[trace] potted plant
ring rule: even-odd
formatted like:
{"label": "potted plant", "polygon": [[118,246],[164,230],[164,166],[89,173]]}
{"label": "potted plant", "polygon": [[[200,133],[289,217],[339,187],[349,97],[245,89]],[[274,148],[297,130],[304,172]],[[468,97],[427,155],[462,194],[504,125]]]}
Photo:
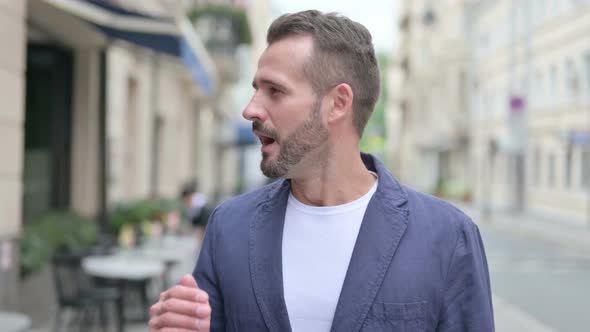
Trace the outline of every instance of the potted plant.
{"label": "potted plant", "polygon": [[226,19],[230,21],[234,35],[238,44],[243,44],[250,45],[252,42],[252,37],[246,12],[244,9],[234,6],[230,6],[222,4],[206,4],[201,6],[198,6],[191,11],[188,15],[191,20],[195,23],[204,18],[215,19],[219,19],[221,20]]}
{"label": "potted plant", "polygon": [[172,211],[176,211],[180,210],[180,201],[172,199],[147,199],[119,204],[111,213],[111,227],[114,233],[118,235],[121,244],[125,246],[131,246],[141,242],[144,235],[149,235],[152,224],[156,223],[163,227],[168,220],[168,214]]}
{"label": "potted plant", "polygon": [[67,210],[63,211],[53,211],[43,215],[38,219],[29,224],[25,225],[21,242],[21,252],[20,259],[21,275],[25,276],[38,271],[55,255],[74,254],[81,254],[87,251],[97,242],[98,236],[98,226],[94,220],[82,216],[72,211]]}

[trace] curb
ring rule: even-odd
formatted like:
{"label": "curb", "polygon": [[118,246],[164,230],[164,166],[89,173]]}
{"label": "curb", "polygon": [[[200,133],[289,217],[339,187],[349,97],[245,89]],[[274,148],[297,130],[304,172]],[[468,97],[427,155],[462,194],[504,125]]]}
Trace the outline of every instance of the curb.
{"label": "curb", "polygon": [[579,226],[566,223],[561,223],[544,220],[541,218],[537,218],[526,213],[519,215],[498,212],[492,215],[491,220],[484,220],[479,210],[471,205],[469,205],[459,202],[450,202],[471,217],[476,224],[483,229],[489,228],[504,232],[512,233],[547,242],[571,249],[584,252],[590,254],[590,227]]}

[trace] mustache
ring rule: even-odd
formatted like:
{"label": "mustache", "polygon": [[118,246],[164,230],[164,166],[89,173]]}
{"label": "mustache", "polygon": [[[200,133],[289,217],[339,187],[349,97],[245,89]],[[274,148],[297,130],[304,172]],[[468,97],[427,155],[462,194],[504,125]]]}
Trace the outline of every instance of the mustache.
{"label": "mustache", "polygon": [[254,121],[252,124],[252,130],[258,132],[275,140],[278,141],[279,137],[278,138],[278,133],[274,130],[266,127],[259,121]]}

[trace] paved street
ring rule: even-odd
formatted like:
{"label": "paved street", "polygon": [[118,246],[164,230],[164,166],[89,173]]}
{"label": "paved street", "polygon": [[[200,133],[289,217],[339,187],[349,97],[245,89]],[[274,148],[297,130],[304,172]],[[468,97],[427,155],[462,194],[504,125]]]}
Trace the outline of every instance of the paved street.
{"label": "paved street", "polygon": [[[501,302],[497,306],[508,305],[513,306],[513,315],[520,315],[516,311],[520,310],[522,314],[534,319],[545,327],[558,331],[584,331],[590,324],[590,318],[587,301],[590,297],[590,257],[576,250],[524,235],[511,233],[504,230],[498,230],[493,227],[483,224],[481,229],[487,251],[492,281],[492,289]],[[499,321],[498,332],[510,332],[515,331],[509,326],[504,326],[505,330],[500,329],[503,322]],[[502,319],[502,314],[497,319]]]}

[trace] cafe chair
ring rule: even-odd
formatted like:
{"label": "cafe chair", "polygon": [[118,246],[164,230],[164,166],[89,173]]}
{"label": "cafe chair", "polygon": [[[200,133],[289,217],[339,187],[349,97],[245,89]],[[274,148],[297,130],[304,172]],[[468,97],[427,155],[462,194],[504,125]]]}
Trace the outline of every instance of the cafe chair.
{"label": "cafe chair", "polygon": [[67,255],[57,255],[52,258],[52,264],[55,287],[57,295],[58,308],[54,328],[55,332],[61,331],[62,327],[62,317],[65,310],[68,309],[74,313],[74,317],[79,323],[79,331],[86,331],[86,325],[93,323],[97,313],[98,313],[100,324],[105,332],[107,329],[107,310],[110,305],[114,305],[118,332],[123,331],[123,321],[121,315],[123,311],[123,305],[121,292],[117,288],[96,286],[82,270],[81,263],[83,255],[69,254]]}

